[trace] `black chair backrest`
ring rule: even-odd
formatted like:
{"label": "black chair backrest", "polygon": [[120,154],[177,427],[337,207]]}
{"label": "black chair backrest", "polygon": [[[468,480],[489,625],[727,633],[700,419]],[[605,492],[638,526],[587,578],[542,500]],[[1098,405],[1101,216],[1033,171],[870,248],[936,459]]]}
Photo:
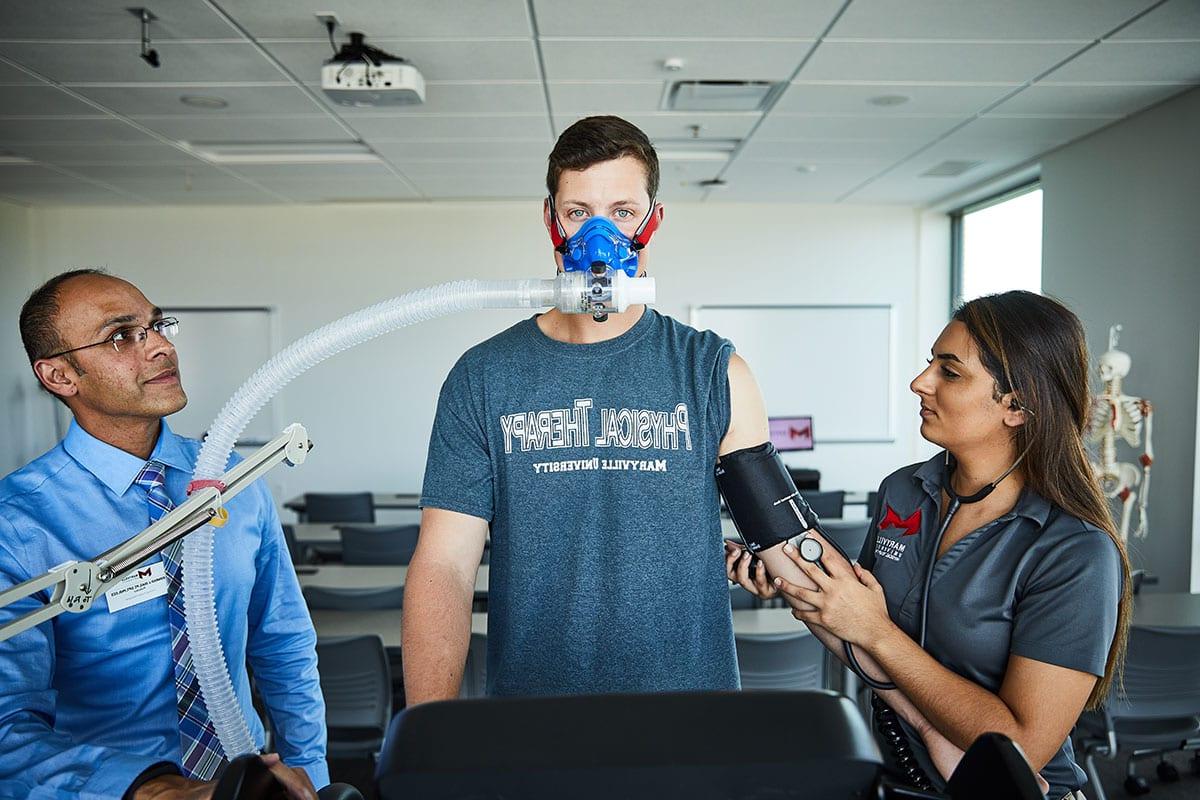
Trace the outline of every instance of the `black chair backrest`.
{"label": "black chair backrest", "polygon": [[845,491],[837,490],[835,491],[824,491],[802,492],[803,498],[817,515],[823,519],[843,517]]}
{"label": "black chair backrest", "polygon": [[731,585],[729,591],[732,610],[743,610],[754,609],[759,607],[758,599],[752,594],[740,586],[736,585]]}
{"label": "black chair backrest", "polygon": [[344,522],[375,523],[375,514],[373,496],[368,491],[359,493],[306,493],[304,515],[307,522],[333,523]]}
{"label": "black chair backrest", "polygon": [[410,562],[416,548],[420,525],[398,525],[366,527],[344,526],[340,527],[343,563],[349,565],[371,565],[376,564],[405,565]]}
{"label": "black chair backrest", "polygon": [[1115,718],[1167,718],[1200,715],[1200,630],[1133,627],[1130,632],[1124,672],[1123,693],[1115,682],[1106,709]]}
{"label": "black chair backrest", "polygon": [[402,608],[403,600],[403,585],[383,588],[338,588],[315,586],[306,586],[301,590],[309,610],[361,610],[394,609]]}
{"label": "black chair backrest", "polygon": [[344,736],[359,740],[383,737],[391,715],[391,679],[387,656],[382,639],[377,634],[329,639],[318,639],[316,646],[321,689],[326,703],[326,718],[330,742]]}
{"label": "black chair backrest", "polygon": [[804,468],[788,468],[789,473],[798,490],[802,492],[814,492],[819,491],[821,474],[819,470]]}
{"label": "black chair backrest", "polygon": [[823,688],[825,647],[801,625],[795,634],[776,636],[735,636],[737,657],[743,690],[765,689],[794,691]]}
{"label": "black chair backrest", "polygon": [[293,526],[288,524],[282,524],[282,530],[292,564],[296,565],[304,563],[302,551],[297,542]]}
{"label": "black chair backrest", "polygon": [[870,519],[852,520],[839,519],[827,520],[822,519],[822,526],[828,536],[845,551],[851,560],[858,558],[869,531]]}

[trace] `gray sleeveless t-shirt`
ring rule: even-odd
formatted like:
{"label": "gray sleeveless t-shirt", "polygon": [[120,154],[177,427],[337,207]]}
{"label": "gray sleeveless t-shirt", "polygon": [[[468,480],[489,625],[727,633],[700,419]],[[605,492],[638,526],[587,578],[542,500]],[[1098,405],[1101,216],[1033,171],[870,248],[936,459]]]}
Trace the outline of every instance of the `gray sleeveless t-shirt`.
{"label": "gray sleeveless t-shirt", "polygon": [[531,317],[468,351],[452,369],[442,389],[430,445],[420,506],[452,510],[488,520],[491,530],[487,684],[489,695],[522,695],[736,689],[738,680],[713,467],[721,440],[729,426],[728,341],[647,309],[631,330],[614,339],[586,346],[548,339]]}

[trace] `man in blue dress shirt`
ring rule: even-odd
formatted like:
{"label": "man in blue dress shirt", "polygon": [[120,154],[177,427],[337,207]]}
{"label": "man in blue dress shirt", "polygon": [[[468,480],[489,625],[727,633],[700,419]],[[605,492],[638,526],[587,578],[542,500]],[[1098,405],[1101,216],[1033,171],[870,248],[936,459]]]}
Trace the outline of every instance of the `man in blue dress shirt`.
{"label": "man in blue dress shirt", "polygon": [[[34,578],[68,560],[88,560],[143,529],[165,509],[183,502],[200,443],[174,435],[163,419],[186,405],[171,337],[177,328],[134,285],[96,270],[78,270],[53,278],[31,296],[21,313],[21,337],[41,385],[69,407],[74,417],[66,437],[52,450],[0,481],[0,589]],[[208,798],[222,763],[202,699],[196,699],[185,627],[177,614],[178,568],[169,549],[99,598],[87,613],[62,615],[0,644],[0,797],[175,799]],[[253,736],[261,746],[264,730],[252,707],[247,661],[270,714],[278,755],[263,757],[295,798],[315,798],[314,787],[328,784],[324,706],[318,681],[314,631],[291,564],[271,495],[261,480],[226,504],[231,518],[215,539],[214,578],[218,621],[233,684]],[[43,594],[0,610],[1,625],[49,598]],[[214,353],[237,342],[212,342]]]}

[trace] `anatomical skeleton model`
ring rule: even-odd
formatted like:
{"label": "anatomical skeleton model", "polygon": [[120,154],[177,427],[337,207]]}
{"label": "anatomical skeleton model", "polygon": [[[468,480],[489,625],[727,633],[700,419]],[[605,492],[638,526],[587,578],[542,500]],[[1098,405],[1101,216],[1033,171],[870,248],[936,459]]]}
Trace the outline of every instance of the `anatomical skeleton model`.
{"label": "anatomical skeleton model", "polygon": [[[1123,540],[1127,539],[1134,503],[1137,502],[1138,518],[1134,533],[1137,538],[1145,538],[1148,533],[1147,509],[1153,451],[1151,442],[1152,424],[1152,405],[1148,400],[1123,394],[1122,381],[1130,371],[1132,357],[1116,348],[1121,326],[1110,327],[1109,348],[1099,359],[1099,373],[1104,385],[1102,391],[1094,400],[1090,437],[1098,446],[1099,463],[1092,464],[1106,497],[1118,499],[1121,504],[1120,532]],[[1130,447],[1139,447],[1143,425],[1145,429],[1145,448],[1139,459],[1140,465],[1117,461],[1117,438],[1123,439]]]}

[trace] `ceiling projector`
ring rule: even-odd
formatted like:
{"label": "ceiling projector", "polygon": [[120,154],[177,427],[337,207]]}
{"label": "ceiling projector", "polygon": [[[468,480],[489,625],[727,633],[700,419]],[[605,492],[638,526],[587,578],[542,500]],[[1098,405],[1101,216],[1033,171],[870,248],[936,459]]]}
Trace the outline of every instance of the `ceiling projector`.
{"label": "ceiling projector", "polygon": [[350,38],[333,57],[324,63],[321,74],[323,92],[338,105],[357,107],[379,107],[417,105],[423,103],[425,98],[425,81],[419,70],[405,60],[365,44],[363,33],[350,33]]}

